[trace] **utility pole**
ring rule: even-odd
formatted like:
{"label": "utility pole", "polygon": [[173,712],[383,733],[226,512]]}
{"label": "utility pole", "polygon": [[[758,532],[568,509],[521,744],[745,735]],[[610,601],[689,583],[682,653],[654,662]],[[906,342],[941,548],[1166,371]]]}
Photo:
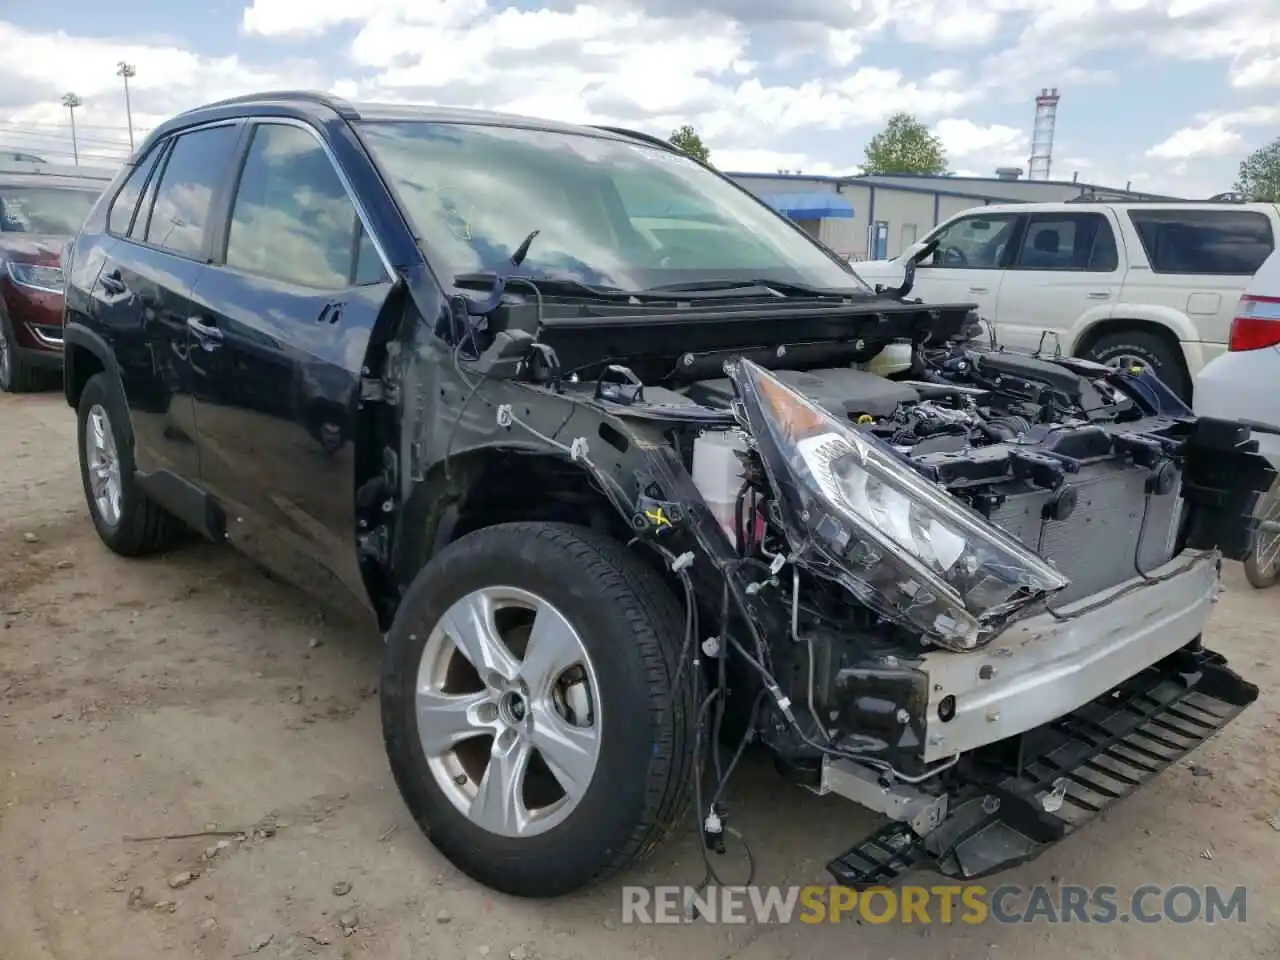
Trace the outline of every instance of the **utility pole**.
{"label": "utility pole", "polygon": [[74,112],[77,107],[81,106],[82,101],[74,92],[68,92],[62,98],[62,104],[68,109],[70,117],[74,163],[78,167],[78,144],[75,125]]}
{"label": "utility pole", "polygon": [[130,147],[131,153],[134,148],[134,134],[132,122],[129,82],[130,78],[136,76],[136,67],[124,61],[119,61],[117,75],[121,77],[123,81]]}

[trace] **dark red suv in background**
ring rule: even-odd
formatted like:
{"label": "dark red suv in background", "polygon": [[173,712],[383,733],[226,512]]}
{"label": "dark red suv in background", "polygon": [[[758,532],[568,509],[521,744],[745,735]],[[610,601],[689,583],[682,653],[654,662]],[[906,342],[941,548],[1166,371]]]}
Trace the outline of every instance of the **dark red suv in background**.
{"label": "dark red suv in background", "polygon": [[63,349],[63,276],[60,264],[61,249],[74,237],[101,191],[110,183],[114,170],[0,160],[0,392],[22,392],[55,383],[61,373]]}

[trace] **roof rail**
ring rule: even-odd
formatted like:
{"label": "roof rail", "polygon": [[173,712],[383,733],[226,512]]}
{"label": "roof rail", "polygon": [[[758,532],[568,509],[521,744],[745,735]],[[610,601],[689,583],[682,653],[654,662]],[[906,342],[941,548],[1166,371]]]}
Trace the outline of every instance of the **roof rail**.
{"label": "roof rail", "polygon": [[653,145],[661,147],[672,152],[683,152],[668,141],[654,135],[626,128],[606,125],[593,125],[593,128],[627,137],[641,140]]}
{"label": "roof rail", "polygon": [[317,104],[327,107],[347,120],[359,119],[358,111],[349,101],[329,94],[311,90],[274,90],[242,95],[224,99],[201,106],[198,110],[227,106],[285,101],[300,101]]}
{"label": "roof rail", "polygon": [[1149,203],[1153,204],[1184,203],[1240,203],[1245,201],[1220,196],[1216,196],[1205,200],[1167,197],[1133,197],[1099,194],[1085,194],[1075,197],[1067,198],[1063,203],[1107,203],[1138,204]]}

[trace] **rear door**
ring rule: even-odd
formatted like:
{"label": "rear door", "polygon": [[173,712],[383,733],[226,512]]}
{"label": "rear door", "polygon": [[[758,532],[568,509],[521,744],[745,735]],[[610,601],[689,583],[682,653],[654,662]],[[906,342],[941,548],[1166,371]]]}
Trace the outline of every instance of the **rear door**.
{"label": "rear door", "polygon": [[[104,335],[112,341],[120,366],[134,434],[136,464],[146,484],[151,475],[168,473],[195,483],[200,473],[187,357],[189,296],[207,258],[210,212],[225,182],[240,126],[228,124],[195,129],[158,146],[135,170],[113,202],[108,219],[109,244],[94,286],[95,311]],[[170,484],[156,488],[155,496],[180,515],[186,513],[185,505],[167,500],[163,490],[174,490]]]}
{"label": "rear door", "polygon": [[983,320],[990,323],[996,320],[997,299],[1020,217],[1011,213],[985,214],[974,212],[953,220],[936,233],[939,244],[933,255],[918,266],[911,294],[931,303],[975,303]]}
{"label": "rear door", "polygon": [[391,289],[391,274],[374,246],[345,183],[317,134],[303,124],[271,120],[253,124],[209,265],[195,284],[191,317],[193,371],[203,484],[229,513],[229,539],[285,577],[324,591],[343,585],[363,602],[365,594],[356,558],[354,506],[355,420],[361,371],[372,330]]}
{"label": "rear door", "polygon": [[1030,353],[1042,348],[1051,353],[1060,345],[1063,353],[1071,353],[1071,330],[1078,325],[1110,318],[1122,284],[1115,230],[1108,215],[1098,212],[1046,212],[1029,215],[999,289],[997,309],[1000,342],[1009,348]]}
{"label": "rear door", "polygon": [[1252,277],[1276,247],[1271,218],[1260,209],[1224,204],[1221,209],[1174,207],[1132,207],[1125,211],[1139,238],[1146,263],[1135,262],[1128,275],[1122,294],[1124,302],[1165,305],[1186,314],[1206,349],[1205,361],[1224,351],[1237,302]]}

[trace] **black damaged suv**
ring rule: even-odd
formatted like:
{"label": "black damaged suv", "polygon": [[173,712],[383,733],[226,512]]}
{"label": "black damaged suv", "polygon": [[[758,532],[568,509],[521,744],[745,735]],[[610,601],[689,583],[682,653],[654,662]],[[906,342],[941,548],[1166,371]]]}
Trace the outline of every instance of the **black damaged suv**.
{"label": "black damaged suv", "polygon": [[644,134],[461,111],[355,105],[293,91],[223,101],[176,117],[154,131],[97,204],[66,256],[65,394],[77,417],[88,512],[107,546],[126,557],[167,549],[184,527],[233,545],[329,599],[355,598],[386,635],[381,711],[390,766],[405,800],[429,838],[468,874],[495,888],[526,896],[562,895],[647,855],[689,808],[710,849],[723,844],[729,763],[706,762],[714,739],[758,740],[795,782],[887,813],[889,825],[830,863],[842,883],[882,883],[917,865],[969,879],[1030,858],[1228,724],[1259,692],[1202,643],[1223,560],[1247,552],[1255,500],[1274,475],[1242,424],[1196,419],[1149,371],[1117,370],[1071,358],[1022,355],[975,343],[970,305],[922,304],[902,289],[871,290],[835,255],[721,174]]}

